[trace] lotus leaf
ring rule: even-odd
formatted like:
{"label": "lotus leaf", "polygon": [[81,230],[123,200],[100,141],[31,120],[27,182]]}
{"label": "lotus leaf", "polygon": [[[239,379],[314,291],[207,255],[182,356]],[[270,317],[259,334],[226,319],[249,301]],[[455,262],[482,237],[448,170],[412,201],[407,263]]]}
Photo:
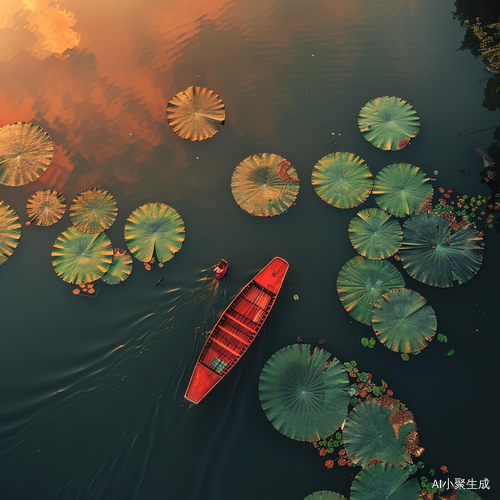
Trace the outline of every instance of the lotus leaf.
{"label": "lotus leaf", "polygon": [[[232,176],[231,185],[232,192],[235,200],[241,208],[252,215],[264,217],[278,215],[284,212],[295,202],[299,189],[299,184],[296,170],[282,157],[272,153],[262,153],[249,156],[239,163]],[[279,172],[279,166],[287,162],[287,177]]]}
{"label": "lotus leaf", "polygon": [[181,217],[175,209],[163,203],[148,203],[139,207],[131,213],[126,222],[124,238],[130,251],[134,257],[143,262],[150,262],[155,252],[159,263],[163,263],[171,259],[180,249],[185,238],[185,225]]}
{"label": "lotus leaf", "polygon": [[51,138],[44,129],[32,123],[22,122],[7,124],[0,128],[0,183],[10,186],[18,186],[27,184],[39,178],[47,169],[53,159],[53,146]]}
{"label": "lotus leaf", "polygon": [[393,255],[399,250],[402,240],[402,232],[400,224],[382,209],[370,208],[359,212],[351,221],[348,229],[350,241],[358,253],[365,257],[378,260],[387,258]]}
{"label": "lotus leaf", "polygon": [[372,313],[372,326],[380,342],[393,351],[411,353],[422,350],[435,335],[437,327],[437,320],[433,308],[426,304],[426,299],[415,291],[404,288],[399,288],[385,291],[375,303]]}
{"label": "lotus leaf", "polygon": [[75,284],[81,284],[95,281],[101,277],[109,268],[112,261],[113,251],[111,242],[107,236],[103,233],[97,234],[85,233],[72,226],[60,234],[53,246],[52,257],[52,264],[57,275],[64,281]]}
{"label": "lotus leaf", "polygon": [[30,223],[35,222],[36,225],[43,226],[49,226],[54,224],[62,218],[66,210],[66,203],[65,199],[59,191],[50,189],[36,191],[28,200],[26,208]]}
{"label": "lotus leaf", "polygon": [[118,212],[116,200],[108,191],[97,188],[91,188],[83,191],[75,197],[70,206],[70,217],[75,227],[84,232],[93,233],[100,233],[111,227],[117,216]]}
{"label": "lotus leaf", "polygon": [[266,363],[261,373],[259,383],[259,396],[262,407],[267,417],[278,431],[293,439],[301,441],[315,441],[331,435],[343,422],[347,414],[349,399],[349,384],[348,377],[341,363],[335,357],[328,361],[330,353],[316,347],[311,356],[310,345],[293,344],[275,353]]}
{"label": "lotus leaf", "polygon": [[328,203],[336,207],[345,209],[354,207],[364,202],[368,197],[372,189],[373,183],[372,175],[368,167],[364,161],[353,153],[345,152],[337,152],[326,155],[317,162],[313,169],[312,176],[312,184],[319,197]]}
{"label": "lotus leaf", "polygon": [[217,133],[225,121],[225,107],[220,97],[211,90],[207,88],[190,86],[185,90],[178,93],[167,103],[167,120],[173,131],[182,138],[193,141],[200,141],[208,139]]}
{"label": "lotus leaf", "polygon": [[403,163],[389,165],[385,167],[376,175],[374,183],[373,192],[374,198],[379,207],[393,215],[399,217],[404,217],[411,214],[416,208],[420,206],[433,195],[433,190],[429,179],[424,172],[414,165]]}
{"label": "lotus leaf", "polygon": [[357,256],[345,263],[339,272],[337,279],[337,289],[340,300],[347,311],[353,318],[362,323],[371,326],[372,310],[375,302],[382,294],[386,289],[393,288],[404,287],[404,280],[401,274],[393,264],[386,260],[373,260],[367,259],[361,256]]}
{"label": "lotus leaf", "polygon": [[7,204],[3,201],[0,200],[0,265],[4,263],[12,254],[18,245],[21,234],[21,223],[15,211]]}
{"label": "lotus leaf", "polygon": [[418,481],[415,477],[408,482],[409,473],[402,469],[398,466],[385,463],[374,463],[359,472],[352,482],[350,494],[350,500],[418,500],[421,496],[421,489]]}
{"label": "lotus leaf", "polygon": [[404,429],[399,429],[398,437],[390,420],[392,410],[382,405],[378,405],[375,400],[371,399],[357,404],[349,413],[343,429],[343,442],[347,453],[352,459],[353,463],[362,466],[367,466],[371,459],[375,459],[393,464],[406,465],[410,456],[408,452],[402,451],[406,445],[406,438],[409,432],[414,428],[414,424],[406,424]]}
{"label": "lotus leaf", "polygon": [[476,229],[465,226],[455,231],[451,230],[449,221],[432,212],[425,212],[413,216],[405,222],[403,229],[403,242],[399,253],[403,267],[413,278],[421,282],[432,286],[445,288],[453,286],[454,281],[463,284],[472,278],[480,268],[483,256],[482,238]]}
{"label": "lotus leaf", "polygon": [[330,491],[317,491],[307,496],[304,500],[346,500],[346,498],[338,493]]}
{"label": "lotus leaf", "polygon": [[379,97],[369,102],[361,109],[358,120],[359,128],[366,140],[378,148],[385,150],[399,150],[405,147],[418,133],[420,125],[419,119],[416,112],[410,104],[403,100],[397,97],[383,96],[385,97]]}
{"label": "lotus leaf", "polygon": [[105,283],[111,285],[119,284],[126,280],[131,273],[132,269],[132,258],[126,250],[118,249],[114,249],[113,257],[111,265],[106,273],[100,279]]}

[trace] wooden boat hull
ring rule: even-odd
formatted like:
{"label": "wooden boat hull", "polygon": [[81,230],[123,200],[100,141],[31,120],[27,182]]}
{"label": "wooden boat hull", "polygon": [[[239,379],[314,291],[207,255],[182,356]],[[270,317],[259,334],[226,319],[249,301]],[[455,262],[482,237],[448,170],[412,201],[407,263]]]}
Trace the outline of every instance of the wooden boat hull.
{"label": "wooden boat hull", "polygon": [[242,289],[225,310],[209,334],[197,361],[184,398],[193,403],[199,403],[235,365],[255,339],[267,318],[274,304],[281,287],[289,266],[285,260],[280,257],[276,257],[266,266]]}

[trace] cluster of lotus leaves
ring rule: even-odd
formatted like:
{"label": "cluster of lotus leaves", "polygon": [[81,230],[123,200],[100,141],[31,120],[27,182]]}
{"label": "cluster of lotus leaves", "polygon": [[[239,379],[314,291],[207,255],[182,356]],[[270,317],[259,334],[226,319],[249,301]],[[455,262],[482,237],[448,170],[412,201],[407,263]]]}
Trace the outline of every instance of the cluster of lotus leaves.
{"label": "cluster of lotus leaves", "polygon": [[410,353],[419,351],[425,348],[435,335],[437,327],[437,319],[433,308],[426,303],[426,299],[416,291],[405,288],[397,288],[385,291],[375,303],[372,313],[372,327],[379,341],[390,350],[403,353]]}
{"label": "cluster of lotus leaves", "polygon": [[343,429],[343,443],[347,454],[351,457],[354,464],[365,467],[374,459],[396,465],[404,466],[411,462],[409,453],[405,449],[407,444],[406,437],[415,427],[415,423],[406,423],[398,429],[398,435],[390,421],[392,413],[391,409],[381,404],[379,405],[373,398],[357,404],[349,413]]}
{"label": "cluster of lotus leaves", "polygon": [[49,226],[54,224],[60,220],[66,211],[66,202],[64,197],[58,190],[52,189],[38,190],[30,197],[26,205],[26,209],[30,222],[40,226]]}
{"label": "cluster of lotus leaves", "polygon": [[408,481],[409,473],[399,466],[386,463],[374,463],[363,469],[357,474],[352,483],[350,493],[350,500],[420,500],[422,492],[417,477]]}
{"label": "cluster of lotus leaves", "polygon": [[304,498],[304,500],[347,500],[344,496],[336,492],[323,490],[324,491],[318,491],[311,494]]}
{"label": "cluster of lotus leaves", "polygon": [[429,177],[420,169],[416,166],[405,163],[396,163],[384,167],[376,176],[374,181],[373,194],[375,201],[380,208],[397,217],[405,217],[411,214],[415,209],[419,207],[433,195],[433,189]]}
{"label": "cluster of lotus leaves", "polygon": [[3,201],[0,200],[0,265],[4,263],[12,254],[17,247],[21,236],[21,222],[15,211],[7,204]]}
{"label": "cluster of lotus leaves", "polygon": [[[299,181],[296,170],[282,156],[271,153],[260,153],[251,155],[240,162],[233,173],[231,181],[231,190],[236,203],[244,210],[252,215],[263,217],[279,215],[285,212],[295,202],[299,189]],[[287,176],[280,175],[279,166],[286,162],[288,165]]]}
{"label": "cluster of lotus leaves", "polygon": [[359,212],[351,221],[348,228],[348,233],[350,241],[357,252],[364,257],[371,259],[378,260],[387,258],[395,254],[400,248],[402,241],[402,230],[398,221],[385,211],[377,208],[369,208]]}
{"label": "cluster of lotus leaves", "polygon": [[267,417],[277,430],[288,437],[301,441],[315,441],[330,435],[340,426],[347,416],[349,400],[349,383],[347,375],[341,363],[335,358],[329,359],[330,353],[316,347],[311,355],[310,345],[295,344],[286,347],[277,352],[266,362],[259,379],[259,396],[262,407]]}
{"label": "cluster of lotus leaves", "polygon": [[159,264],[168,261],[179,251],[185,238],[185,228],[184,221],[175,209],[163,203],[156,202],[142,205],[132,212],[128,218],[125,225],[124,238],[129,250],[134,257],[143,262],[150,262],[155,253]]}
{"label": "cluster of lotus leaves", "polygon": [[74,226],[81,231],[89,233],[99,233],[104,231],[110,227],[116,219],[118,212],[117,203],[114,197],[108,191],[97,188],[91,188],[83,191],[75,197],[70,206],[70,217]]}
{"label": "cluster of lotus leaves", "polygon": [[51,138],[42,127],[28,122],[17,122],[0,127],[0,183],[9,186],[21,186],[36,180],[46,171],[53,158],[53,144]]}
{"label": "cluster of lotus leaves", "polygon": [[418,133],[420,126],[420,122],[415,110],[410,104],[400,98],[392,96],[384,96],[373,99],[366,104],[360,111],[358,119],[358,125],[361,132],[366,140],[379,149],[395,151],[404,148]]}
{"label": "cluster of lotus leaves", "polygon": [[131,273],[133,265],[132,257],[130,255],[126,250],[120,249],[114,249],[111,265],[105,274],[101,277],[101,281],[109,285],[119,284],[126,280]]}
{"label": "cluster of lotus leaves", "polygon": [[52,255],[52,262],[55,272],[63,281],[74,284],[80,284],[92,282],[97,280],[107,272],[111,264],[113,256],[113,250],[110,239],[103,233],[86,233],[81,231],[72,225],[58,236],[53,246]]}
{"label": "cluster of lotus leaves", "polygon": [[386,260],[371,260],[361,256],[358,256],[351,259],[343,265],[338,274],[336,284],[339,297],[345,309],[353,318],[362,323],[368,325],[372,325],[372,310],[375,303],[387,289],[404,287],[404,281],[403,277],[399,271],[393,264]]}
{"label": "cluster of lotus leaves", "polygon": [[320,159],[313,168],[311,181],[314,188],[319,197],[329,204],[337,208],[348,209],[359,205],[367,199],[373,187],[373,180],[371,172],[363,159],[353,153],[347,152],[335,152],[327,155]]}
{"label": "cluster of lotus leaves", "polygon": [[174,132],[181,138],[193,141],[202,141],[211,137],[217,133],[225,121],[225,108],[222,99],[214,92],[208,88],[191,86],[186,89],[178,93],[168,102],[166,116],[169,124]]}
{"label": "cluster of lotus leaves", "polygon": [[471,227],[464,226],[455,231],[450,228],[450,222],[431,211],[412,216],[405,223],[403,227],[403,242],[399,253],[403,267],[411,277],[425,284],[444,288],[453,286],[454,282],[461,284],[470,280],[477,272],[481,266],[483,255],[482,238],[477,230]]}

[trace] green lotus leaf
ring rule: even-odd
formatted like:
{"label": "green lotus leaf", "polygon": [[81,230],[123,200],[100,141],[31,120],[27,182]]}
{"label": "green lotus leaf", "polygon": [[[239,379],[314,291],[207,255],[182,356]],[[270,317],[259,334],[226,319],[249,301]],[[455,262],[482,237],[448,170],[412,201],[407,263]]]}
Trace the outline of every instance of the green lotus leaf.
{"label": "green lotus leaf", "polygon": [[352,482],[350,493],[350,500],[418,500],[421,494],[421,490],[418,479],[414,478],[408,481],[409,473],[404,470],[399,466],[386,463],[374,463],[359,472]]}
{"label": "green lotus leaf", "polygon": [[330,491],[324,491],[318,491],[311,494],[304,498],[304,500],[348,500],[343,496],[338,493]]}
{"label": "green lotus leaf", "polygon": [[421,282],[432,286],[445,288],[452,287],[455,281],[459,284],[465,283],[475,275],[481,266],[483,255],[482,238],[477,230],[472,227],[465,226],[455,231],[451,230],[449,221],[432,212],[425,212],[413,216],[405,222],[403,229],[403,242],[399,253],[403,267],[413,278]]}
{"label": "green lotus leaf", "polygon": [[9,186],[19,186],[27,184],[39,178],[47,169],[53,159],[53,144],[51,138],[43,128],[32,123],[22,122],[7,124],[0,128],[0,183]]}
{"label": "green lotus leaf", "polygon": [[53,245],[52,256],[52,264],[57,275],[64,281],[69,283],[78,284],[86,283],[95,281],[101,277],[110,267],[112,260],[113,251],[111,242],[107,236],[103,233],[97,234],[87,233],[83,232],[72,226],[60,234]]}
{"label": "green lotus leaf", "polygon": [[395,254],[400,248],[402,241],[402,231],[398,221],[391,217],[388,213],[383,210],[374,208],[370,208],[359,212],[351,221],[349,225],[348,232],[350,240],[353,246],[359,254],[370,259],[378,260],[387,258]]}
{"label": "green lotus leaf", "polygon": [[426,299],[415,291],[404,288],[397,288],[385,291],[375,303],[372,313],[372,326],[379,341],[386,347],[397,352],[413,353],[422,350],[435,335],[437,327],[437,320],[433,308],[426,304]]}
{"label": "green lotus leaf", "polygon": [[21,222],[15,211],[7,204],[3,201],[0,200],[0,265],[4,263],[12,254],[18,245],[21,234]]}
{"label": "green lotus leaf", "polygon": [[347,311],[353,318],[362,323],[367,325],[371,325],[372,313],[372,309],[376,300],[380,297],[386,289],[404,287],[404,280],[401,274],[395,266],[386,260],[373,260],[367,259],[361,256],[357,256],[345,263],[339,272],[337,279],[337,289],[340,300]]}
{"label": "green lotus leaf", "polygon": [[420,207],[427,199],[433,195],[433,191],[430,179],[424,172],[414,165],[403,163],[398,163],[386,166],[377,174],[374,181],[373,194],[375,200],[378,206],[384,210],[397,217],[405,217],[413,212],[416,207]]}
{"label": "green lotus leaf", "polygon": [[91,233],[99,233],[104,231],[110,227],[116,219],[118,212],[116,200],[108,191],[97,188],[91,188],[83,191],[77,195],[70,205],[70,217],[75,227],[84,232]]}
{"label": "green lotus leaf", "polygon": [[398,437],[390,420],[392,410],[382,405],[378,405],[375,400],[371,399],[357,404],[349,413],[343,429],[343,443],[347,453],[355,464],[365,467],[373,459],[403,466],[407,464],[410,456],[408,452],[402,451],[406,445],[406,438],[413,425],[407,424],[406,432],[399,430]]}
{"label": "green lotus leaf", "polygon": [[[299,182],[295,169],[281,156],[271,153],[261,153],[249,156],[239,163],[232,175],[231,186],[233,196],[238,205],[244,210],[252,215],[264,217],[279,215],[285,212],[295,202],[299,189]],[[281,172],[281,165],[287,165],[286,176]]]}
{"label": "green lotus leaf", "polygon": [[126,250],[115,248],[111,265],[106,273],[100,279],[105,283],[111,285],[119,284],[126,280],[131,273],[133,264],[131,255]]}
{"label": "green lotus leaf", "polygon": [[50,189],[36,191],[27,202],[26,208],[30,224],[34,222],[36,225],[43,226],[49,226],[54,224],[62,218],[66,210],[66,203],[65,199],[59,191]]}
{"label": "green lotus leaf", "polygon": [[217,133],[225,121],[225,108],[221,98],[214,92],[207,88],[190,86],[185,90],[178,93],[167,103],[167,120],[173,131],[181,138],[193,141],[200,141],[208,139]]}
{"label": "green lotus leaf", "polygon": [[349,384],[348,377],[341,363],[335,357],[328,361],[330,353],[321,349],[315,348],[311,356],[310,345],[294,344],[278,351],[266,363],[259,378],[259,396],[262,407],[267,417],[276,429],[290,438],[301,441],[315,441],[329,436],[341,425],[346,417],[349,403]]}
{"label": "green lotus leaf", "polygon": [[397,97],[383,96],[385,97],[379,97],[367,103],[360,111],[358,122],[359,128],[365,139],[378,148],[385,150],[399,150],[405,147],[418,133],[420,125],[419,119],[416,112],[410,104],[403,100]]}
{"label": "green lotus leaf", "polygon": [[133,256],[143,262],[150,262],[155,252],[159,264],[168,261],[179,251],[185,238],[185,228],[184,221],[175,209],[163,203],[148,203],[139,207],[131,213],[126,222],[124,237],[128,247]]}
{"label": "green lotus leaf", "polygon": [[476,492],[469,489],[465,489],[459,488],[461,489],[454,490],[445,494],[438,495],[439,500],[483,500]]}
{"label": "green lotus leaf", "polygon": [[320,159],[316,164],[313,169],[311,182],[318,196],[329,204],[339,208],[347,209],[360,205],[368,198],[373,186],[372,174],[364,161],[353,153],[345,152],[336,152],[327,155]]}

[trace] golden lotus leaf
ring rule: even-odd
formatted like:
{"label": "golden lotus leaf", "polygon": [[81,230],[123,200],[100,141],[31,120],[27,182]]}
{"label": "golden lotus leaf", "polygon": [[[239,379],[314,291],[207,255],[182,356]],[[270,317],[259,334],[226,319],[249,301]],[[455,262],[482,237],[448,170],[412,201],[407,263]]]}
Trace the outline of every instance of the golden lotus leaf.
{"label": "golden lotus leaf", "polygon": [[225,121],[225,108],[222,99],[214,92],[207,88],[190,86],[185,90],[178,93],[168,102],[166,116],[169,124],[174,132],[183,139],[194,141],[202,141],[211,137],[217,133]]}
{"label": "golden lotus leaf", "polygon": [[70,216],[73,223],[77,228],[84,232],[91,233],[99,233],[104,231],[110,227],[116,219],[118,212],[117,203],[114,197],[108,191],[97,188],[91,188],[81,192],[72,202],[70,208]]}
{"label": "golden lotus leaf", "polygon": [[3,201],[0,200],[0,265],[4,263],[12,254],[18,245],[21,234],[21,223],[15,211]]}
{"label": "golden lotus leaf", "polygon": [[241,161],[234,171],[231,182],[231,188],[235,200],[241,208],[252,215],[264,217],[279,215],[285,212],[295,202],[299,189],[299,181],[296,170],[281,156],[271,153],[253,154]]}
{"label": "golden lotus leaf", "polygon": [[65,199],[59,191],[50,189],[46,189],[44,190],[40,190],[34,193],[27,202],[26,210],[31,223],[41,226],[49,226],[54,224],[62,218],[66,210],[66,203]]}
{"label": "golden lotus leaf", "polygon": [[113,254],[113,250],[110,239],[103,233],[97,234],[85,233],[72,226],[60,234],[53,246],[52,257],[52,264],[57,275],[64,281],[75,284],[89,283],[95,281],[108,271],[112,261]]}
{"label": "golden lotus leaf", "polygon": [[46,171],[53,158],[53,144],[51,138],[43,128],[32,123],[24,122],[15,122],[0,128],[0,183],[9,186],[21,186],[36,180]]}

